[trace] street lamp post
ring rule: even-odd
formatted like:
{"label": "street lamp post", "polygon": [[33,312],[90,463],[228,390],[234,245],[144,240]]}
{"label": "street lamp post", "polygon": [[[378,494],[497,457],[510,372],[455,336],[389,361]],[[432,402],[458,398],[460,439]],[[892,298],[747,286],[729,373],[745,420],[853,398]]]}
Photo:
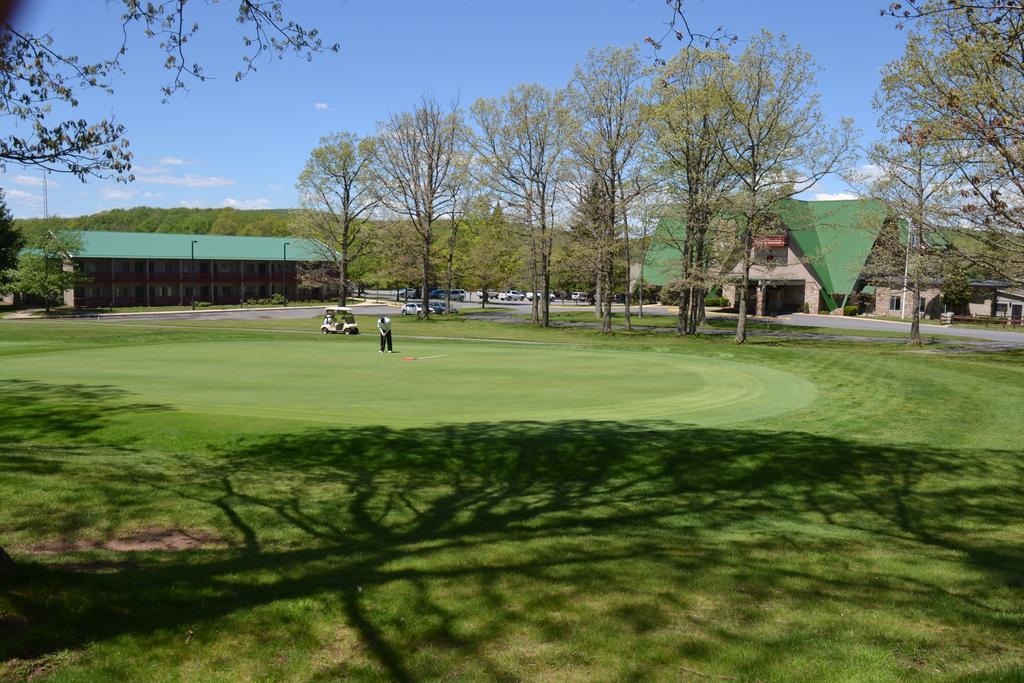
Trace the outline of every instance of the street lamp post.
{"label": "street lamp post", "polygon": [[285,274],[286,269],[287,253],[287,247],[291,242],[283,242],[283,252],[282,275],[282,292],[285,299],[284,305],[287,306],[287,294]]}
{"label": "street lamp post", "polygon": [[190,266],[191,278],[191,288],[190,292],[191,296],[191,306],[192,310],[195,310],[195,271],[194,248],[197,243],[197,240],[191,240],[191,262]]}

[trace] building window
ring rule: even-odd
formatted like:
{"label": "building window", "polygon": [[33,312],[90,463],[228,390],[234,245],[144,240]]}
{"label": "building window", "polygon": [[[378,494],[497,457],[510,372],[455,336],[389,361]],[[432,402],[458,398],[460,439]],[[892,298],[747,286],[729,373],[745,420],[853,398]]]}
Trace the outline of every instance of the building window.
{"label": "building window", "polygon": [[1008,303],[997,303],[995,306],[995,315],[998,317],[1006,317],[1008,312]]}
{"label": "building window", "polygon": [[920,296],[919,299],[919,313],[926,313],[927,302],[924,296]]}
{"label": "building window", "polygon": [[891,295],[889,301],[889,311],[902,311],[902,297],[898,295]]}

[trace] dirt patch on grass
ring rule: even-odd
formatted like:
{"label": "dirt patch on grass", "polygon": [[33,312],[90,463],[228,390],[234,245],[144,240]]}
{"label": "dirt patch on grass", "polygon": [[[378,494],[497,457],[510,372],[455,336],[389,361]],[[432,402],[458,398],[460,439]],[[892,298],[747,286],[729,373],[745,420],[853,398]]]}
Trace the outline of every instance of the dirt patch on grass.
{"label": "dirt patch on grass", "polygon": [[108,550],[116,552],[181,551],[224,546],[224,541],[214,534],[206,531],[159,528],[146,528],[108,541],[64,540],[40,543],[22,549],[31,554],[57,554],[95,550]]}
{"label": "dirt patch on grass", "polygon": [[72,663],[78,658],[79,654],[69,651],[62,651],[33,659],[13,659],[6,662],[0,662],[0,681],[32,681],[41,679],[53,673],[60,667]]}

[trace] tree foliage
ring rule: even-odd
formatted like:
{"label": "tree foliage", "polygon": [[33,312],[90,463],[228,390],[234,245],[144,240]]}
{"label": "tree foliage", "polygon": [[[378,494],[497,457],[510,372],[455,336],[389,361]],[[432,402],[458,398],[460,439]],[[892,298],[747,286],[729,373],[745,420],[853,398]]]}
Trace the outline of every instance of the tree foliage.
{"label": "tree foliage", "polygon": [[187,86],[189,80],[201,82],[209,78],[202,65],[190,59],[188,50],[200,32],[200,19],[223,19],[228,6],[234,7],[231,19],[238,28],[244,48],[236,81],[255,70],[258,59],[267,54],[282,57],[289,54],[308,60],[319,52],[339,50],[338,45],[325,45],[316,28],[308,28],[294,21],[286,11],[284,0],[239,0],[235,3],[217,2],[200,3],[188,0],[115,0],[106,4],[113,18],[122,28],[123,42],[109,47],[114,57],[93,61],[65,50],[51,34],[32,34],[4,20],[0,28],[0,119],[6,122],[5,132],[0,135],[0,170],[10,163],[68,173],[84,180],[91,176],[109,176],[121,181],[132,181],[130,152],[125,127],[115,116],[91,121],[71,115],[84,94],[92,91],[113,94],[115,75],[122,69],[130,35],[137,32],[157,43],[169,78],[160,88],[165,99]]}
{"label": "tree foliage", "polygon": [[577,67],[569,87],[569,98],[576,120],[571,144],[574,166],[573,181],[575,188],[571,197],[578,215],[585,218],[595,231],[592,236],[596,252],[598,301],[603,331],[611,331],[611,299],[615,284],[615,253],[621,238],[628,237],[628,212],[631,204],[648,189],[649,182],[642,147],[646,132],[643,115],[650,93],[649,72],[634,47],[627,49],[610,48],[589,51],[585,61]]}
{"label": "tree foliage", "polygon": [[65,228],[76,231],[110,231],[253,236],[287,236],[292,234],[293,210],[287,209],[243,210],[228,207],[207,209],[135,207],[128,209],[114,209],[80,217],[52,217],[48,219],[15,219],[15,226],[22,230],[33,230],[39,227],[47,227],[55,230]]}
{"label": "tree foliage", "polygon": [[7,206],[4,192],[0,188],[0,293],[7,293],[6,279],[3,274],[16,266],[18,254],[23,242],[20,232],[15,229],[14,221]]}
{"label": "tree foliage", "polygon": [[[365,233],[371,214],[380,201],[370,182],[371,176],[370,166],[374,153],[372,140],[359,138],[352,133],[338,133],[321,138],[320,143],[312,152],[297,181],[300,198],[300,210],[295,213],[293,227],[296,234],[309,238],[325,260],[333,264],[335,283],[323,282],[320,277],[305,280],[307,286],[335,284],[338,290],[339,305],[346,305],[349,267],[361,254],[366,244]],[[319,268],[305,273],[331,277],[331,273]]]}
{"label": "tree foliage", "polygon": [[533,299],[533,321],[548,327],[551,259],[558,185],[564,174],[565,157],[573,125],[564,92],[551,90],[539,85],[520,85],[499,99],[480,99],[470,109],[478,132],[470,138],[479,169],[478,178],[508,208],[507,213],[525,227],[530,248],[531,289],[542,294]]}
{"label": "tree foliage", "polygon": [[463,200],[467,158],[463,145],[466,137],[461,114],[457,107],[444,108],[435,99],[424,96],[413,111],[392,114],[387,121],[379,125],[376,137],[377,152],[373,166],[373,178],[383,207],[402,220],[402,224],[418,238],[421,269],[421,301],[425,315],[429,315],[429,288],[431,280],[431,261],[435,245],[437,223],[446,218],[456,224]]}
{"label": "tree foliage", "polygon": [[24,235],[25,247],[19,254],[16,267],[7,271],[4,278],[9,282],[8,288],[23,295],[33,295],[43,298],[48,311],[53,302],[61,300],[63,292],[85,283],[88,279],[72,267],[71,256],[81,249],[82,242],[78,233],[67,230],[55,230],[39,228]]}
{"label": "tree foliage", "polygon": [[950,260],[945,265],[941,290],[941,294],[944,304],[953,310],[965,308],[972,299],[972,291],[966,270],[960,261]]}
{"label": "tree foliage", "polygon": [[661,239],[681,254],[678,284],[680,290],[677,332],[681,334],[695,334],[699,323],[703,322],[705,292],[710,289],[716,263],[712,255],[716,240],[713,229],[738,181],[736,174],[725,156],[733,152],[718,143],[732,124],[722,87],[731,82],[721,72],[730,68],[729,55],[722,51],[685,50],[665,64],[656,78],[655,99],[647,114],[651,129],[658,174],[663,178],[662,188],[676,211],[667,211],[663,217],[674,219],[681,227],[677,230],[663,230]]}
{"label": "tree foliage", "polygon": [[927,140],[930,144],[943,146],[949,162],[956,164],[961,194],[960,209],[961,231],[980,245],[967,253],[982,267],[1018,283],[1024,283],[1024,50],[1024,4],[1018,0],[913,0],[894,4],[886,12],[915,29],[897,66],[911,117],[903,133],[908,140]]}
{"label": "tree foliage", "polygon": [[737,181],[737,191],[730,195],[729,213],[737,218],[738,259],[743,269],[737,297],[739,319],[735,340],[741,344],[746,341],[747,292],[756,239],[778,230],[776,210],[780,202],[810,189],[828,174],[838,169],[848,160],[855,134],[851,120],[844,119],[838,128],[831,127],[824,120],[816,87],[816,66],[810,54],[798,46],[791,45],[785,37],[764,31],[754,37],[728,70],[720,71],[720,90],[729,114],[728,125],[722,128],[718,137],[724,160]]}

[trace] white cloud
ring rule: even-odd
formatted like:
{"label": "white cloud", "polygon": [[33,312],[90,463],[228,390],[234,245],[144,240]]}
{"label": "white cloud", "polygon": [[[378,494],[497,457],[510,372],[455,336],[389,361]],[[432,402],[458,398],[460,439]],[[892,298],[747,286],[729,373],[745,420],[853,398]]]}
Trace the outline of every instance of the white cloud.
{"label": "white cloud", "polygon": [[867,163],[860,166],[856,169],[858,174],[867,180],[872,181],[880,178],[883,174],[882,168],[874,164]]}
{"label": "white cloud", "polygon": [[166,166],[151,166],[133,165],[132,171],[139,174],[155,174],[167,172]]}
{"label": "white cloud", "polygon": [[232,179],[214,176],[200,176],[188,174],[181,176],[175,176],[164,174],[144,177],[137,178],[138,182],[150,184],[157,184],[170,185],[195,188],[206,187],[219,187],[232,185],[236,182]]}
{"label": "white cloud", "polygon": [[163,194],[158,192],[150,192],[148,191],[143,193],[142,197],[149,199],[155,198],[159,198],[163,196]]}
{"label": "white cloud", "polygon": [[164,156],[159,160],[158,164],[179,166],[180,165],[187,165],[193,163],[192,161],[184,160],[184,159],[172,156]]}
{"label": "white cloud", "polygon": [[180,200],[179,205],[186,208],[208,208],[209,206],[208,202],[205,202],[201,200]]}
{"label": "white cloud", "polygon": [[859,198],[854,193],[846,192],[840,192],[836,193],[818,193],[813,196],[814,201],[852,200]]}
{"label": "white cloud", "polygon": [[[44,181],[42,176],[33,176],[21,174],[12,177],[11,179],[14,183],[22,186],[35,187],[43,187]],[[58,182],[52,179],[48,179],[47,184],[51,187],[58,187],[60,186]]]}
{"label": "white cloud", "polygon": [[113,186],[105,186],[99,188],[100,194],[103,199],[121,201],[131,199],[136,195],[136,191],[125,188]]}
{"label": "white cloud", "polygon": [[37,195],[29,192],[15,189],[5,189],[5,194],[8,199],[23,204],[31,206],[40,206],[43,199],[41,195]]}
{"label": "white cloud", "polygon": [[261,198],[249,200],[237,200],[232,198],[228,198],[223,201],[223,206],[238,209],[248,210],[257,209],[265,209],[270,207],[270,201],[265,198]]}
{"label": "white cloud", "polygon": [[313,106],[316,111],[324,111],[334,109],[329,104],[322,102],[315,102]]}

